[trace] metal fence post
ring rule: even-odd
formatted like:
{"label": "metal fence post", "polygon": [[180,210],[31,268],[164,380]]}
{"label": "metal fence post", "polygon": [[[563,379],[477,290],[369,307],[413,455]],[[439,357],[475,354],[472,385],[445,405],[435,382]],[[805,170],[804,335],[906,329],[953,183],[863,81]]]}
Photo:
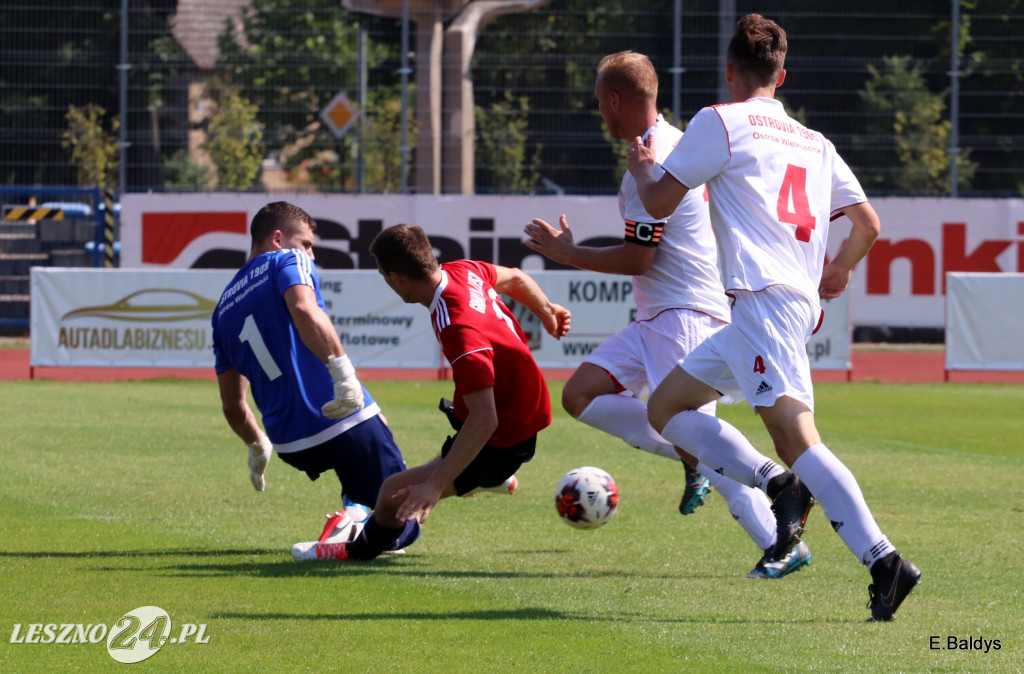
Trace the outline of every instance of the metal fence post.
{"label": "metal fence post", "polygon": [[959,143],[959,81],[960,15],[960,0],[951,0],[952,9],[951,28],[951,62],[950,119],[951,123],[950,144],[950,197],[958,197],[958,165]]}

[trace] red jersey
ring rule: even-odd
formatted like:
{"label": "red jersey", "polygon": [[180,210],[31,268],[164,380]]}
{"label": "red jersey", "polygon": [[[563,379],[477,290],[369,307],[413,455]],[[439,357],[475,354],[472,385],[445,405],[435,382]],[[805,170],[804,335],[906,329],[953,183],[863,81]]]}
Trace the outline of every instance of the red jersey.
{"label": "red jersey", "polygon": [[483,262],[460,260],[441,265],[442,278],[430,306],[432,324],[444,355],[451,365],[455,384],[454,411],[458,419],[465,420],[468,414],[463,395],[493,386],[499,424],[487,444],[498,447],[509,447],[529,439],[551,423],[550,399],[545,380],[530,351],[522,328],[493,288],[498,274],[493,265]]}

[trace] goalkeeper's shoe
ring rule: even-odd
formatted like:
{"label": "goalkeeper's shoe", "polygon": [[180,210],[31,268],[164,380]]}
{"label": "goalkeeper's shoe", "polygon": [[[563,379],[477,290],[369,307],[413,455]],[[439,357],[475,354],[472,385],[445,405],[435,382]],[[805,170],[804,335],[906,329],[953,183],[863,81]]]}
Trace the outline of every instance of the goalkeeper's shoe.
{"label": "goalkeeper's shoe", "polygon": [[870,569],[873,582],[868,588],[869,594],[869,606],[873,615],[867,622],[894,620],[896,611],[903,601],[920,582],[921,572],[918,567],[894,551],[884,558],[877,561]]}
{"label": "goalkeeper's shoe", "polygon": [[684,492],[679,505],[679,512],[683,515],[688,515],[693,513],[696,509],[704,504],[708,495],[712,490],[709,481],[700,473],[694,468],[683,462],[683,465],[686,477],[686,484]]}
{"label": "goalkeeper's shoe", "polygon": [[[784,559],[789,553],[800,541],[800,537],[804,530],[809,511],[815,502],[810,492],[795,474],[789,473],[785,477],[780,490],[775,496],[771,508],[776,518],[777,530],[777,542],[772,554],[775,559]],[[783,479],[782,475],[772,479]]]}
{"label": "goalkeeper's shoe", "polygon": [[518,479],[516,475],[512,475],[501,484],[491,487],[479,487],[465,494],[464,497],[469,497],[474,495],[479,492],[486,492],[500,494],[514,495],[518,487]]}
{"label": "goalkeeper's shoe", "polygon": [[298,561],[333,560],[348,560],[347,543],[330,543],[318,541],[296,543],[292,548],[292,554],[294,559]]}
{"label": "goalkeeper's shoe", "polygon": [[759,579],[777,579],[799,570],[810,563],[813,557],[805,542],[800,541],[786,557],[778,561],[773,558],[768,550],[752,571],[744,577]]}
{"label": "goalkeeper's shoe", "polygon": [[353,519],[347,510],[343,510],[327,515],[327,521],[319,538],[318,542],[328,543],[351,542],[358,536],[362,529],[364,522]]}

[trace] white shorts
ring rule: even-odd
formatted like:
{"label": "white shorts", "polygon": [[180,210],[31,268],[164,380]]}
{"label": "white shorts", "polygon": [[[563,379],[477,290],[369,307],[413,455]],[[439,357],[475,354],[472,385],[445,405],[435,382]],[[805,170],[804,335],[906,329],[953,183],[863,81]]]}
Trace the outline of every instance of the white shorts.
{"label": "white shorts", "polygon": [[818,323],[820,310],[802,294],[787,286],[772,286],[760,291],[733,291],[732,322],[706,340],[679,364],[686,372],[736,401],[745,398],[752,408],[773,406],[776,400],[784,395],[803,402],[813,411],[814,403],[810,367],[805,345]]}
{"label": "white shorts", "polygon": [[706,314],[688,309],[674,309],[663,311],[650,319],[632,323],[600,345],[584,360],[609,372],[622,386],[631,391],[638,397],[644,397],[660,383],[678,363],[698,345],[728,324]]}

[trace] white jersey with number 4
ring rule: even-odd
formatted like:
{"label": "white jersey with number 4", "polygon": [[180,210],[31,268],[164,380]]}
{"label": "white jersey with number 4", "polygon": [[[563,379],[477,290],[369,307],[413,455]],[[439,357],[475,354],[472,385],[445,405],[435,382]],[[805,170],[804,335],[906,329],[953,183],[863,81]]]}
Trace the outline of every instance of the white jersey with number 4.
{"label": "white jersey with number 4", "polygon": [[829,140],[789,117],[780,102],[769,98],[754,98],[747,101],[701,109],[691,121],[682,140],[663,163],[664,169],[687,187],[706,184],[710,195],[710,211],[721,254],[726,289],[758,291],[775,284],[794,287],[817,306],[830,215],[844,207],[868,201],[858,181]]}
{"label": "white jersey with number 4", "polygon": [[[730,313],[717,264],[717,252],[704,189],[693,190],[685,196],[673,213],[666,220],[658,220],[649,215],[639,198],[635,181],[628,171],[623,178],[619,194],[620,212],[626,224],[626,240],[639,245],[658,247],[654,261],[646,274],[633,277],[633,290],[637,308],[637,320],[647,320],[668,309],[690,309],[710,315],[724,322],[729,322]],[[659,116],[657,123],[644,134],[644,141],[652,134],[657,161],[665,160],[684,134]]]}

